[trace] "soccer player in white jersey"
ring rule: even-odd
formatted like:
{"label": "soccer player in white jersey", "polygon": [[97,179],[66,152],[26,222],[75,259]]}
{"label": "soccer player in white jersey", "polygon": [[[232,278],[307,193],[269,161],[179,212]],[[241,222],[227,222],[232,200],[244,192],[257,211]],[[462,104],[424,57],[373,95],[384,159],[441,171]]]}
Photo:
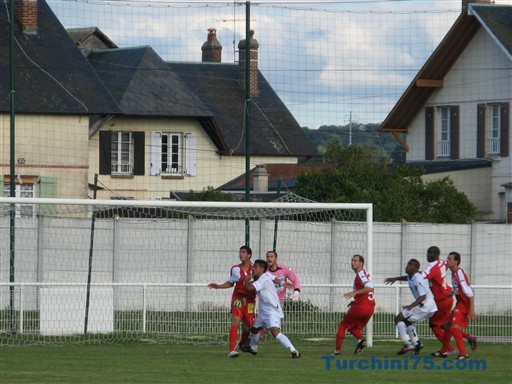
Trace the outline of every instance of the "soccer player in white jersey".
{"label": "soccer player in white jersey", "polygon": [[[416,356],[423,347],[418,337],[414,323],[418,322],[422,320],[431,318],[437,312],[437,307],[432,293],[427,282],[419,271],[420,265],[419,261],[415,259],[410,259],[405,270],[409,286],[414,297],[415,301],[409,305],[402,307],[402,311],[395,318],[395,323],[400,337],[404,342],[404,347],[397,353],[400,355],[412,350]],[[385,280],[386,283],[397,278],[390,278]]]}
{"label": "soccer player in white jersey", "polygon": [[292,358],[300,358],[299,352],[292,344],[286,335],[281,332],[281,320],[284,316],[282,308],[280,304],[276,288],[274,282],[274,276],[267,271],[268,266],[266,261],[257,259],[254,263],[253,274],[253,280],[251,283],[251,277],[247,275],[244,279],[244,284],[248,292],[256,292],[259,302],[259,311],[251,329],[250,341],[249,346],[242,348],[242,351],[257,354],[257,350],[260,337],[259,333],[262,328],[268,328],[273,336],[286,348],[291,352]]}

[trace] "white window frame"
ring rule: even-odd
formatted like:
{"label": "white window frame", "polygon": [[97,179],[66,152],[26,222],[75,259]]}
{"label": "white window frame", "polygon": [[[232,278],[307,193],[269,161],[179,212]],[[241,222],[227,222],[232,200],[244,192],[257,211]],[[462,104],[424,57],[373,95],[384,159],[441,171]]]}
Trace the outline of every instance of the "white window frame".
{"label": "white window frame", "polygon": [[112,132],[111,162],[111,173],[118,175],[133,175],[134,159],[134,144],[132,132],[121,131],[119,132]]}
{"label": "white window frame", "polygon": [[490,127],[488,143],[489,143],[489,148],[488,153],[491,155],[496,155],[500,154],[501,144],[500,142],[501,138],[501,104],[490,104]]}
{"label": "white window frame", "polygon": [[[15,183],[15,197],[20,198],[33,198],[37,197],[38,193],[38,185],[31,183]],[[35,206],[31,204],[16,204],[16,217],[36,217],[37,212]],[[4,184],[3,197],[10,197],[10,184]]]}
{"label": "white window frame", "polygon": [[162,132],[161,137],[161,158],[160,162],[163,175],[182,176],[183,174],[183,134],[175,132]]}
{"label": "white window frame", "polygon": [[[189,132],[185,133],[179,132],[163,132],[155,131],[151,133],[151,150],[150,175],[155,176],[160,175],[164,176],[195,177],[197,174],[197,159],[196,134]],[[163,144],[166,140],[162,140],[163,135],[167,137],[167,143],[169,137],[173,137],[174,135],[178,136],[178,147],[174,149],[177,157],[177,166],[169,168],[163,160],[164,152],[167,157],[167,144]]]}
{"label": "white window frame", "polygon": [[450,116],[450,107],[438,107],[439,117],[439,140],[437,144],[437,153],[438,157],[450,157],[450,123],[451,125]]}

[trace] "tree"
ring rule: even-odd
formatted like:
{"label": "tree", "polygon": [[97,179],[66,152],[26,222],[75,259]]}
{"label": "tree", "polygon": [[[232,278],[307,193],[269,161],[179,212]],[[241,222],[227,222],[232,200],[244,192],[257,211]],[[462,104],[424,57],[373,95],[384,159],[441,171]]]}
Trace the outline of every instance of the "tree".
{"label": "tree", "polygon": [[200,192],[195,192],[191,189],[185,200],[190,201],[232,201],[232,197],[230,195],[217,190],[213,186],[209,186],[205,188]]}
{"label": "tree", "polygon": [[474,206],[463,193],[457,191],[452,181],[447,178],[426,183],[422,181],[423,169],[415,168],[402,164],[391,166],[389,159],[375,156],[376,151],[371,151],[355,145],[343,149],[338,141],[329,143],[326,153],[327,160],[333,164],[333,168],[328,170],[304,172],[298,176],[297,193],[306,198],[321,202],[358,203],[374,203],[374,220],[379,221],[390,221],[394,222],[403,220],[421,222],[448,223],[463,223],[471,219],[477,211]]}

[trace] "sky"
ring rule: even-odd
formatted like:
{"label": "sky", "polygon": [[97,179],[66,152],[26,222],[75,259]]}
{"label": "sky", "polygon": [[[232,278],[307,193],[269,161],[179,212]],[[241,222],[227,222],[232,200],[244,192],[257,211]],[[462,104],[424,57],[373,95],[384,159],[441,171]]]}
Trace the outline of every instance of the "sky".
{"label": "sky", "polygon": [[[388,1],[378,0],[306,2],[306,1],[252,1],[249,13],[250,28],[255,30],[255,37],[259,43],[259,68],[301,125],[314,128],[324,125],[336,125],[378,123],[383,120],[461,12],[461,0],[425,0],[421,1],[401,0]],[[209,27],[217,28],[217,36],[223,47],[222,56],[226,64],[238,61],[237,43],[245,38],[247,7],[243,2],[189,0],[185,2],[156,0],[141,1],[97,0],[46,0],[66,28],[97,26],[120,47],[149,45],[166,61],[201,62],[201,46],[206,39]],[[495,0],[497,4],[512,4],[512,0]]]}

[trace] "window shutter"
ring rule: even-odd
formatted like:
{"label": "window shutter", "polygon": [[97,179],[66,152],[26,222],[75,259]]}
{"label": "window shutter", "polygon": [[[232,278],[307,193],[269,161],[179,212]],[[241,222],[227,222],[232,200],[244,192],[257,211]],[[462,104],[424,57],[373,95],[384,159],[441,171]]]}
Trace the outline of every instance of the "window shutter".
{"label": "window shutter", "polygon": [[39,188],[40,197],[45,198],[53,198],[57,197],[57,179],[53,177],[41,177],[39,183]]}
{"label": "window shutter", "polygon": [[459,159],[460,155],[459,149],[460,147],[460,106],[451,106],[450,109],[450,159]]}
{"label": "window shutter", "polygon": [[434,160],[434,107],[426,107],[425,110],[425,160]]}
{"label": "window shutter", "polygon": [[[4,177],[2,176],[0,176],[0,191],[1,195],[0,196],[4,197]],[[0,205],[0,215],[3,216],[4,214],[4,210],[3,205]]]}
{"label": "window shutter", "polygon": [[150,175],[159,175],[161,172],[161,148],[162,132],[151,132],[151,136],[150,141],[151,139],[150,162]]}
{"label": "window shutter", "polygon": [[102,175],[111,175],[111,153],[112,131],[100,131],[99,160],[99,173]]}
{"label": "window shutter", "polygon": [[500,156],[505,157],[509,156],[510,145],[509,138],[510,111],[510,107],[509,103],[501,103],[501,114],[500,119],[501,117],[500,138]]}
{"label": "window shutter", "polygon": [[476,147],[477,154],[477,158],[485,158],[485,149],[486,145],[485,140],[486,140],[485,129],[485,108],[486,110],[485,104],[478,104],[477,109],[477,149]]}
{"label": "window shutter", "polygon": [[196,134],[192,133],[188,133],[184,136],[186,137],[186,157],[185,164],[186,170],[185,175],[195,177],[197,173],[197,153]]}
{"label": "window shutter", "polygon": [[133,175],[144,175],[145,173],[145,132],[133,132],[132,135],[134,142],[134,160]]}

